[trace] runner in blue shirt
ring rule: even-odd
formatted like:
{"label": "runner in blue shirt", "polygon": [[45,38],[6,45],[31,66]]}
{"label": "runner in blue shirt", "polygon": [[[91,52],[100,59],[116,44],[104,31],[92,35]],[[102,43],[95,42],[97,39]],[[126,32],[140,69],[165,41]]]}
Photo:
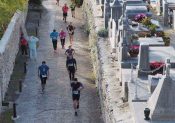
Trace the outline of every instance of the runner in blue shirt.
{"label": "runner in blue shirt", "polygon": [[45,86],[46,84],[46,80],[48,79],[49,75],[49,67],[47,66],[45,61],[43,61],[41,66],[38,67],[38,78],[39,76],[41,80],[42,92],[44,93]]}
{"label": "runner in blue shirt", "polygon": [[58,31],[57,33],[55,29],[54,28],[53,32],[50,33],[50,37],[52,40],[54,52],[56,52],[57,48],[57,40],[59,35]]}

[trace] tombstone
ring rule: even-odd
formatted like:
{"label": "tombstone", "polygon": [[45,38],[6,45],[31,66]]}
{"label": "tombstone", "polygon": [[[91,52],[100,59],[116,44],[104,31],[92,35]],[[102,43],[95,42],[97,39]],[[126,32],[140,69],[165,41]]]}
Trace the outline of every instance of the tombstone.
{"label": "tombstone", "polygon": [[173,28],[175,31],[175,10],[173,10]]}
{"label": "tombstone", "polygon": [[122,7],[119,1],[118,0],[114,0],[111,4],[110,2],[111,12],[111,18],[114,19],[117,24],[116,27],[118,30],[118,21],[122,14]]}
{"label": "tombstone", "polygon": [[104,15],[104,22],[106,30],[108,27],[108,22],[111,15],[110,10],[110,4],[109,6],[110,0],[105,0],[104,7],[104,13],[103,11]]}
{"label": "tombstone", "polygon": [[108,34],[109,38],[112,38],[112,19],[110,18],[108,22]]}
{"label": "tombstone", "polygon": [[139,50],[138,65],[138,70],[139,68],[138,72],[138,76],[143,75],[145,75],[143,71],[147,71],[150,70],[149,61],[149,45],[147,44],[141,44]]}
{"label": "tombstone", "polygon": [[166,64],[166,73],[160,80],[156,88],[151,96],[148,101],[148,105],[151,111],[151,113],[150,111],[152,121],[160,121],[164,122],[168,121],[175,122],[175,104],[174,106],[175,98],[175,82],[170,76],[170,65],[169,61],[171,60],[167,60],[168,62]]}
{"label": "tombstone", "polygon": [[125,17],[126,4],[126,1],[123,1],[122,12],[123,17]]}
{"label": "tombstone", "polygon": [[112,21],[112,32],[111,43],[112,53],[115,53],[116,51],[116,23],[114,19]]}
{"label": "tombstone", "polygon": [[168,14],[168,3],[165,1],[163,5],[164,7],[163,6],[163,11],[164,25],[167,26],[168,24],[168,17],[169,19]]}

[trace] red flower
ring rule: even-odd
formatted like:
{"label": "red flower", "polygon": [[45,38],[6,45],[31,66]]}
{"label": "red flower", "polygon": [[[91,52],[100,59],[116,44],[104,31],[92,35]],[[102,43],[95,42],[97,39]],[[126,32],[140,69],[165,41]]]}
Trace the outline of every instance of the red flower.
{"label": "red flower", "polygon": [[163,62],[154,61],[150,63],[150,68],[155,69],[160,67],[166,63]]}

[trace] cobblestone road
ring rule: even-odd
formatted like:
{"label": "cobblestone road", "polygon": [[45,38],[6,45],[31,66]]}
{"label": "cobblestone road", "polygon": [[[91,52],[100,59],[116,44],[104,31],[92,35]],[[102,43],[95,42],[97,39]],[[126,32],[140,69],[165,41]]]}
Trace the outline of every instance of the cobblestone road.
{"label": "cobblestone road", "polygon": [[[17,109],[17,114],[19,115],[19,119],[16,120],[15,123],[102,123],[99,98],[98,99],[97,92],[93,79],[91,60],[90,58],[88,46],[88,39],[82,27],[84,22],[81,16],[81,9],[76,9],[76,18],[72,20],[72,21],[76,28],[75,33],[75,41],[73,47],[76,52],[75,58],[77,59],[78,66],[78,70],[76,74],[79,80],[84,84],[85,88],[82,92],[80,103],[80,108],[78,117],[74,117],[74,112],[72,104],[71,95],[70,85],[67,71],[65,65],[66,57],[64,54],[65,50],[61,49],[60,42],[58,43],[59,49],[59,53],[54,55],[51,42],[49,38],[49,34],[53,29],[60,30],[62,27],[65,31],[67,24],[63,23],[62,16],[61,6],[63,6],[63,1],[60,2],[59,8],[55,3],[56,0],[44,0],[43,4],[45,9],[42,14],[42,19],[40,22],[40,29],[39,33],[40,43],[38,50],[38,57],[37,62],[31,61],[28,62],[28,70],[23,87],[23,91],[17,101],[18,104]],[[50,68],[50,77],[47,83],[46,90],[45,94],[41,94],[40,80],[37,76],[37,68],[45,59]],[[69,45],[68,36],[66,42],[66,47]],[[72,14],[69,13],[68,22],[73,18],[69,16]]]}

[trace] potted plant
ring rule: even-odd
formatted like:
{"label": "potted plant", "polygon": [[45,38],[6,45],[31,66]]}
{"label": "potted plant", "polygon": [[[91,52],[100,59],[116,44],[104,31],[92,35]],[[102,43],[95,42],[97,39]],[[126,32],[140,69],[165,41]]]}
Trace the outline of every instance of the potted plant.
{"label": "potted plant", "polygon": [[169,46],[170,44],[170,39],[169,34],[164,32],[163,35],[163,37],[162,37],[165,44],[165,46]]}
{"label": "potted plant", "polygon": [[137,14],[134,18],[135,21],[138,22],[143,22],[141,21],[147,17],[144,13],[139,13],[141,14]]}
{"label": "potted plant", "polygon": [[98,32],[98,36],[103,37],[104,37],[104,38],[108,36],[108,30],[104,28],[100,29]]}
{"label": "potted plant", "polygon": [[139,45],[133,45],[129,47],[129,53],[131,57],[137,57],[139,53]]}
{"label": "potted plant", "polygon": [[148,26],[152,36],[154,36],[156,31],[157,26],[154,24],[152,24]]}

